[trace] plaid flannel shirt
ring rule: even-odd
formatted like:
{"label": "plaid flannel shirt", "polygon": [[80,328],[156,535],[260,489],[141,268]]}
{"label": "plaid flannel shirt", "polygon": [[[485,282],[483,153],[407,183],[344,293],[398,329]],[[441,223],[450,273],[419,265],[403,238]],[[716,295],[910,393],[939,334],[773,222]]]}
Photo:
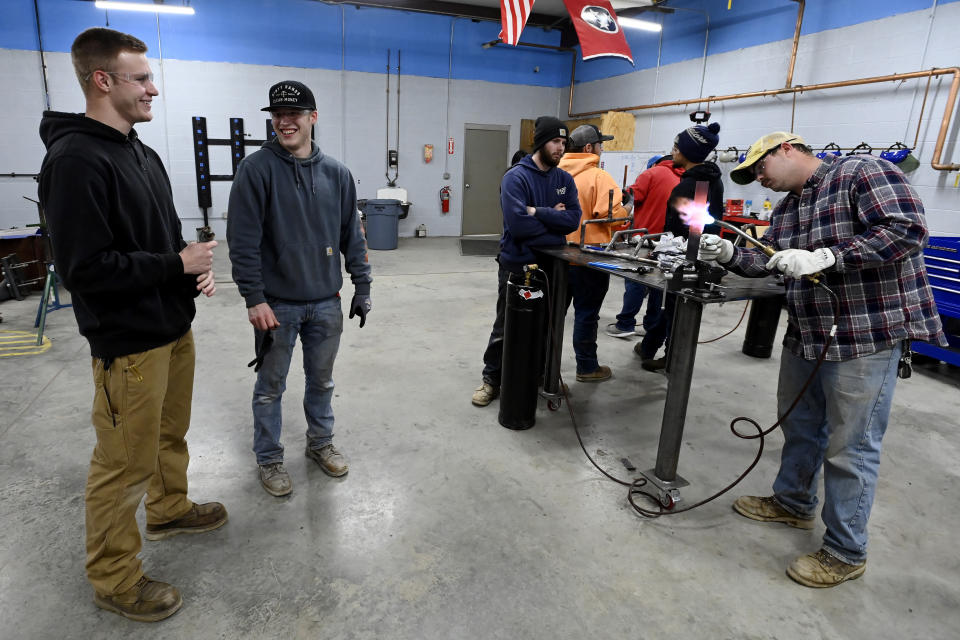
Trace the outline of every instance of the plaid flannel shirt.
{"label": "plaid flannel shirt", "polygon": [[[928,237],[922,203],[900,170],[887,161],[861,155],[838,158],[828,155],[804,185],[799,196],[791,192],[779,202],[772,215],[770,229],[761,240],[775,250],[829,248],[837,262],[823,273],[821,280],[839,296],[836,337],[826,356],[826,360],[841,361],[869,355],[908,339],[947,345],[926,274],[921,253]],[[784,344],[794,354],[809,360],[818,358],[825,344],[834,318],[833,301],[829,294],[805,278],[785,278],[789,318]],[[768,275],[765,265],[769,258],[756,248],[737,248],[733,260],[725,265],[746,276]]]}

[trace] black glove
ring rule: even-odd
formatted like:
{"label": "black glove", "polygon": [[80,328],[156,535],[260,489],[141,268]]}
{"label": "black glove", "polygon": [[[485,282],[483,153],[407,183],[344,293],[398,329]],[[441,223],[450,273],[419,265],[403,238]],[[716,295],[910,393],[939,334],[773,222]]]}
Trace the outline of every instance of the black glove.
{"label": "black glove", "polygon": [[622,193],[622,206],[626,206],[634,201],[631,193],[629,189],[625,189]]}
{"label": "black glove", "polygon": [[366,315],[372,310],[372,303],[369,295],[361,294],[354,294],[350,304],[349,320],[359,315],[360,319],[359,325],[361,329],[365,325]]}
{"label": "black glove", "polygon": [[262,366],[265,356],[272,347],[273,341],[272,331],[261,332],[257,331],[255,334],[255,351],[256,357],[248,363],[247,367],[254,367],[254,372],[258,372]]}

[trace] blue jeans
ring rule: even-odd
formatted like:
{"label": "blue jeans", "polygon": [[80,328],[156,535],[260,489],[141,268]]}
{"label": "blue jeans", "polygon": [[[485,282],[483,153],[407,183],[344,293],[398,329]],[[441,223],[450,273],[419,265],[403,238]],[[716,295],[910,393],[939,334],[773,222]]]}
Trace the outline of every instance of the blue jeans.
{"label": "blue jeans", "polygon": [[331,442],[333,437],[334,417],[331,405],[334,387],[332,372],[339,345],[343,324],[340,297],[334,297],[317,303],[291,303],[268,300],[280,326],[273,330],[273,345],[266,355],[256,381],[253,394],[254,438],[253,448],[259,465],[282,462],[284,449],[280,441],[282,422],[282,396],[286,388],[286,379],[298,334],[302,342],[305,385],[303,404],[307,425],[307,448],[318,449]]}
{"label": "blue jeans", "polygon": [[570,265],[568,272],[568,283],[567,308],[572,300],[575,312],[572,341],[576,358],[578,374],[592,373],[598,369],[599,365],[597,357],[597,334],[600,309],[609,286],[609,274],[601,271],[585,267]]}
{"label": "blue jeans", "polygon": [[[822,547],[846,563],[857,564],[866,559],[867,525],[876,489],[883,436],[886,430],[897,376],[897,366],[902,347],[898,344],[892,348],[868,356],[840,362],[824,362],[798,405],[782,424],[784,439],[780,469],[773,486],[776,499],[789,511],[802,516],[813,516],[817,505],[817,480],[822,465],[825,489],[822,516],[826,529]],[[782,353],[778,393],[778,414],[782,415],[794,400],[816,363],[794,355],[785,348]]]}
{"label": "blue jeans", "polygon": [[623,331],[634,331],[636,327],[636,317],[640,310],[649,290],[650,297],[647,301],[647,308],[642,321],[642,327],[648,331],[656,322],[659,316],[662,297],[662,290],[656,288],[650,289],[646,286],[637,282],[624,279],[625,288],[621,312],[616,317],[616,328]]}

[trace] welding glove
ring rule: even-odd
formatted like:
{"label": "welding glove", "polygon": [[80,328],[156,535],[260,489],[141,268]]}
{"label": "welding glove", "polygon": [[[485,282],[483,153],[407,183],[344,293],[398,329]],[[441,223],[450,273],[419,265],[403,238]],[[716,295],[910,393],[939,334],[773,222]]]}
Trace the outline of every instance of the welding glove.
{"label": "welding glove", "polygon": [[372,303],[370,295],[360,294],[354,294],[350,304],[349,319],[353,319],[356,315],[360,317],[359,326],[361,328],[365,325],[366,315],[372,310]]}
{"label": "welding glove", "polygon": [[702,261],[707,261],[714,260],[720,263],[727,263],[733,258],[734,250],[732,242],[713,234],[702,234],[700,241],[698,259]]}
{"label": "welding glove", "polygon": [[259,331],[255,331],[255,353],[256,357],[248,363],[247,367],[253,367],[255,372],[259,372],[265,357],[272,347],[273,341],[272,330],[263,332]]}
{"label": "welding glove", "polygon": [[826,248],[821,248],[814,251],[810,251],[798,249],[787,249],[775,253],[765,265],[768,270],[777,269],[789,277],[797,278],[818,273],[834,265],[836,260],[832,251]]}

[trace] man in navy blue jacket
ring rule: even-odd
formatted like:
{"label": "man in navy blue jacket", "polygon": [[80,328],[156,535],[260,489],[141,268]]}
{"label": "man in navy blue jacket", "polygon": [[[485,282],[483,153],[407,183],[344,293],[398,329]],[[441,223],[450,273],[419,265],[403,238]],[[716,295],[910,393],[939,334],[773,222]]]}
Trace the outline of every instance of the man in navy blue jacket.
{"label": "man in navy blue jacket", "polygon": [[535,262],[533,248],[565,245],[565,235],[578,228],[581,215],[578,193],[573,178],[566,172],[557,168],[567,143],[568,133],[566,125],[556,117],[542,116],[536,120],[533,152],[508,170],[504,175],[501,185],[501,205],[503,213],[504,229],[500,245],[496,317],[484,356],[483,382],[473,393],[472,401],[475,406],[486,406],[499,395],[502,358],[507,280],[510,273],[521,273],[524,265]]}

